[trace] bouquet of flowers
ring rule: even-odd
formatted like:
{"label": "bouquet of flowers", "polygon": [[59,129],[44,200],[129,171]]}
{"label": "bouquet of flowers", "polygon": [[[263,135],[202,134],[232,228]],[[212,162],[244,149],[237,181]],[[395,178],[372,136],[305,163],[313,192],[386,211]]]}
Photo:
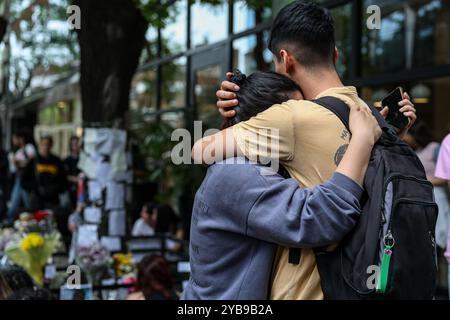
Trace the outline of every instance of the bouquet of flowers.
{"label": "bouquet of flowers", "polygon": [[58,248],[60,235],[56,231],[50,234],[44,235],[32,231],[31,233],[27,234],[18,241],[10,241],[5,248],[5,254],[11,261],[25,269],[38,285],[43,285],[43,268],[48,260]]}
{"label": "bouquet of flowers", "polygon": [[114,267],[116,275],[119,277],[126,276],[132,274],[134,270],[134,265],[131,253],[126,254],[118,253],[113,256]]}
{"label": "bouquet of flowers", "polygon": [[21,214],[19,218],[15,223],[14,226],[17,231],[21,233],[31,233],[33,232],[43,234],[49,234],[53,232],[55,228],[51,213],[47,211],[37,211],[31,214],[26,212]]}
{"label": "bouquet of flowers", "polygon": [[110,264],[111,262],[110,254],[107,248],[100,243],[101,242],[97,242],[90,246],[78,247],[76,251],[76,262],[83,270],[87,275],[91,284],[95,285],[99,281],[99,277],[103,274]]}

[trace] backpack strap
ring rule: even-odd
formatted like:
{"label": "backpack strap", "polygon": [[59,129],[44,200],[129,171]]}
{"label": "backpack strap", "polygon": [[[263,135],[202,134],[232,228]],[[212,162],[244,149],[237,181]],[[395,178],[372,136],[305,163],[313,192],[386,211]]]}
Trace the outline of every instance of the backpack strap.
{"label": "backpack strap", "polygon": [[[334,113],[342,122],[346,127],[349,131],[349,121],[350,109],[348,105],[344,102],[336,97],[330,96],[326,96],[312,101],[313,102],[320,105]],[[389,126],[386,121],[377,109],[369,106],[374,116],[378,122],[381,128],[386,131],[389,130]]]}
{"label": "backpack strap", "polygon": [[[346,127],[350,132],[349,125],[350,108],[346,103],[339,99],[335,97],[330,96],[326,96],[312,101],[313,102],[320,105],[334,113],[341,121]],[[300,263],[301,255],[301,249],[297,248],[289,248],[289,263],[292,264],[297,265]],[[370,108],[374,116],[377,120],[380,126],[384,130],[389,130],[388,125],[385,120],[381,115],[379,111],[372,107]],[[320,247],[313,250],[316,254],[320,252]]]}

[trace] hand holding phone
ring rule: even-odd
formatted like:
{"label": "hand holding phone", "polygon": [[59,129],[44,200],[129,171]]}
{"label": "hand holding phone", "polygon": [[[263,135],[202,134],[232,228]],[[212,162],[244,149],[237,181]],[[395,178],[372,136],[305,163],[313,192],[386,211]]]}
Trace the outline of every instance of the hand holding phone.
{"label": "hand holding phone", "polygon": [[386,97],[382,101],[382,107],[389,107],[389,112],[386,121],[391,125],[399,130],[403,130],[409,123],[408,117],[404,116],[402,112],[400,112],[401,107],[399,106],[399,102],[403,101],[403,89],[400,87],[398,87],[393,91]]}

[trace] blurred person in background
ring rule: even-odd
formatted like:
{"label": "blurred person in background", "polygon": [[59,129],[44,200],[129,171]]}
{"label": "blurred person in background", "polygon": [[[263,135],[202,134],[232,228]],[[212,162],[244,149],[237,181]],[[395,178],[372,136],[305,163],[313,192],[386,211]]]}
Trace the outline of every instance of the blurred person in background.
{"label": "blurred person in background", "polygon": [[156,204],[152,202],[147,202],[142,208],[140,214],[140,218],[134,223],[132,231],[132,236],[138,237],[139,236],[152,236],[156,233],[154,228],[156,224],[156,219],[153,217],[156,216]]}
{"label": "blurred person in background", "polygon": [[28,164],[23,173],[23,187],[30,192],[31,199],[30,208],[34,210],[45,209],[50,209],[59,206],[59,195],[67,190],[67,186],[66,173],[61,159],[52,153],[53,141],[52,137],[48,136],[43,136],[39,142],[39,152],[35,159]]}
{"label": "blurred person in background", "polygon": [[15,266],[8,266],[0,268],[0,300],[53,300],[50,292],[44,289],[38,288],[34,283],[32,279],[22,268]]}
{"label": "blurred person in background", "polygon": [[70,139],[70,155],[64,160],[64,164],[67,175],[67,178],[69,186],[69,190],[70,198],[72,205],[76,205],[77,192],[78,176],[81,171],[77,168],[78,164],[80,151],[80,139],[76,136],[72,136]]}
{"label": "blurred person in background", "polygon": [[428,179],[434,186],[435,200],[439,208],[439,213],[436,225],[436,242],[441,249],[445,249],[447,245],[447,238],[450,219],[450,208],[447,191],[448,191],[446,180],[435,176],[436,165],[441,145],[436,140],[433,136],[429,127],[425,122],[418,120],[404,138],[405,142],[409,144],[416,152],[424,167]]}
{"label": "blurred person in background", "polygon": [[178,298],[174,288],[174,282],[172,278],[169,265],[163,257],[155,255],[152,255],[146,256],[137,264],[138,273],[137,271],[137,280],[135,288],[135,291],[128,296],[127,300],[177,300]]}
{"label": "blurred person in background", "polygon": [[[151,202],[149,202],[142,207],[141,214],[141,218],[138,219],[133,226],[132,232],[132,236],[138,237],[141,236],[152,236],[156,234],[162,234],[173,237],[180,240],[184,239],[184,233],[179,224],[179,219],[170,205],[164,204],[158,204]],[[166,248],[176,252],[181,249],[180,243],[170,239],[166,239]]]}
{"label": "blurred person in background", "polygon": [[14,182],[11,194],[11,201],[7,216],[9,225],[13,223],[17,211],[20,206],[29,207],[29,194],[22,186],[22,176],[26,167],[31,160],[33,160],[36,155],[36,151],[34,147],[31,143],[27,143],[25,134],[22,132],[15,132],[12,137],[12,143],[15,150],[11,155],[10,162],[10,169],[14,176]]}
{"label": "blurred person in background", "polygon": [[23,188],[30,193],[30,201],[29,209],[33,211],[40,210],[53,210],[59,229],[67,244],[70,238],[70,234],[67,225],[68,216],[60,205],[60,195],[67,191],[68,187],[66,174],[62,160],[51,152],[53,145],[53,139],[49,136],[44,136],[40,138],[38,155],[26,167],[23,174]]}
{"label": "blurred person in background", "polygon": [[[444,139],[441,145],[436,166],[435,176],[446,181],[448,187],[447,191],[450,191],[450,133]],[[449,287],[449,297],[450,295],[450,231],[447,240],[447,248],[445,254],[446,259],[449,263],[448,271],[449,279],[448,277]],[[441,212],[438,213],[441,215]],[[450,225],[450,220],[449,223]]]}

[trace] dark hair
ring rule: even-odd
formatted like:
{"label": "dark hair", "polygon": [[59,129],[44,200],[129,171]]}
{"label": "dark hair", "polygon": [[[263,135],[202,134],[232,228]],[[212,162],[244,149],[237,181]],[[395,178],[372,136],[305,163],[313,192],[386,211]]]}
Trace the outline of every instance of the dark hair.
{"label": "dark hair", "polygon": [[72,147],[72,143],[74,140],[78,142],[80,141],[80,138],[78,136],[74,135],[72,135],[69,140],[69,149],[73,148]]}
{"label": "dark hair", "polygon": [[45,135],[40,137],[40,141],[47,140],[49,142],[50,146],[53,146],[53,137],[49,135]]}
{"label": "dark hair", "polygon": [[161,296],[168,300],[174,299],[173,293],[174,284],[170,272],[170,268],[168,263],[163,257],[155,255],[144,256],[137,266],[137,280],[136,289],[142,292],[144,296],[148,300],[155,296]]}
{"label": "dark hair", "polygon": [[51,300],[52,297],[49,291],[36,287],[32,279],[22,268],[15,266],[8,266],[0,269],[0,298],[11,300]]}
{"label": "dark hair", "polygon": [[25,132],[21,130],[17,130],[19,131],[15,131],[13,134],[13,136],[16,136],[18,138],[24,138],[22,139],[26,140],[27,136]]}
{"label": "dark hair", "polygon": [[417,120],[415,124],[410,128],[409,133],[414,139],[418,145],[422,148],[426,147],[429,143],[436,141],[431,131],[429,126],[423,121],[421,120]]}
{"label": "dark hair", "polygon": [[245,121],[276,104],[280,104],[291,99],[292,93],[301,91],[300,87],[292,80],[286,76],[271,71],[265,72],[256,72],[247,77],[247,76],[238,70],[234,70],[234,77],[230,80],[241,88],[237,93],[239,104],[235,109],[237,115],[224,123],[223,128],[225,128],[240,122]]}
{"label": "dark hair", "polygon": [[333,57],[335,46],[335,31],[334,20],[328,10],[312,2],[307,1],[297,0],[282,8],[274,20],[271,31],[269,42],[269,50],[280,60],[279,51],[286,45],[298,62],[307,67],[328,67],[333,66]]}
{"label": "dark hair", "polygon": [[55,300],[51,293],[48,290],[40,288],[36,288],[34,289],[25,289],[17,291],[10,295],[7,299],[10,300],[33,300],[38,301],[51,300]]}
{"label": "dark hair", "polygon": [[178,222],[178,218],[173,209],[170,205],[165,204],[161,204],[156,207],[157,209],[157,218],[155,228],[155,232],[158,233],[165,233],[173,231],[175,231],[170,229],[175,226]]}
{"label": "dark hair", "polygon": [[0,300],[5,300],[12,294],[12,290],[3,275],[1,271],[0,274]]}
{"label": "dark hair", "polygon": [[154,202],[148,201],[150,202],[146,202],[144,205],[146,208],[146,212],[150,214],[151,215],[153,211],[153,209],[157,207],[157,204]]}
{"label": "dark hair", "polygon": [[12,267],[7,267],[0,269],[0,271],[4,280],[13,292],[21,290],[30,289],[32,290],[35,286],[33,281],[31,277],[21,268],[16,266],[10,266]]}

